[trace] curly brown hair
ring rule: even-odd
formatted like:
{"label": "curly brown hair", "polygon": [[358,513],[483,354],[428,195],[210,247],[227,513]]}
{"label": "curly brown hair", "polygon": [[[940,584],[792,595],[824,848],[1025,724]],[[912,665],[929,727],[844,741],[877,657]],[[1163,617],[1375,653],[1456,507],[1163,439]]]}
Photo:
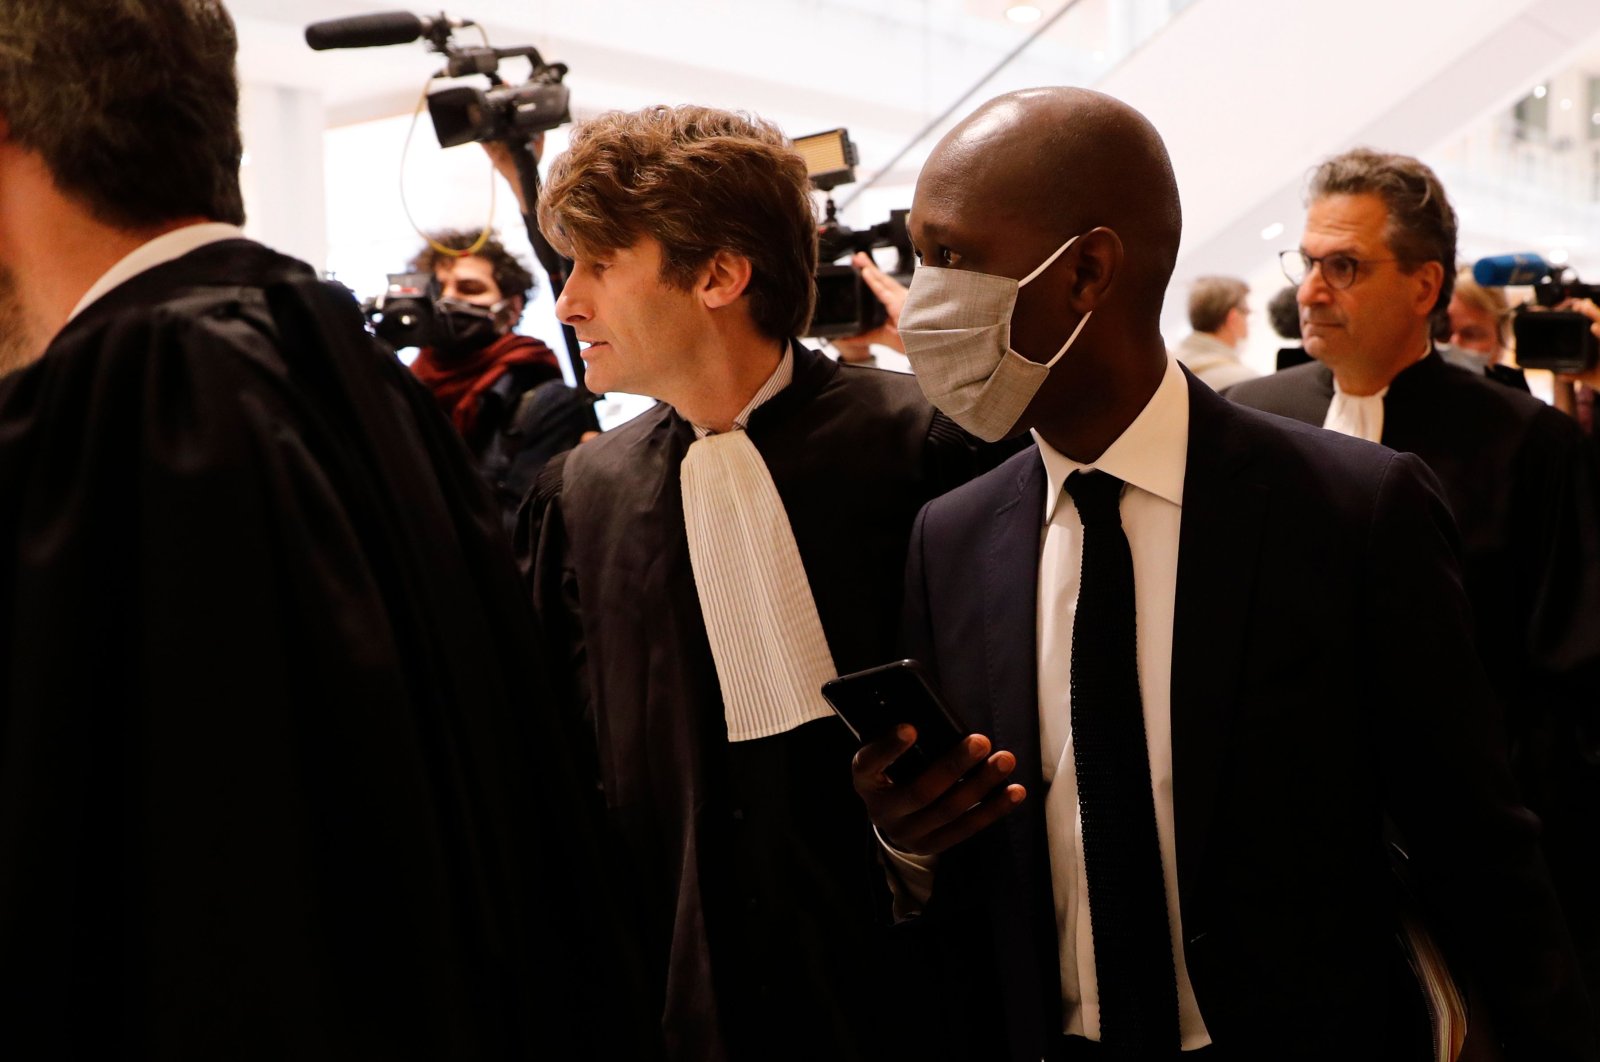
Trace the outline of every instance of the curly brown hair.
{"label": "curly brown hair", "polygon": [[569,256],[591,256],[630,247],[642,236],[654,238],[662,248],[661,280],[686,291],[716,252],[727,250],[750,261],[752,273],[745,295],[752,321],[763,334],[778,339],[804,333],[814,307],[817,230],[805,163],[774,125],[752,116],[687,104],[603,114],[574,128],[570,149],[553,161],[537,207],[539,225],[553,246]]}
{"label": "curly brown hair", "polygon": [[[490,264],[494,280],[504,299],[522,297],[525,303],[535,284],[534,277],[522,261],[502,244],[495,233],[491,232],[481,247],[471,253],[471,257],[481,258]],[[479,241],[482,232],[461,230],[440,230],[425,235],[432,243],[426,244],[410,262],[407,268],[416,272],[435,273],[440,262],[452,261],[465,255],[450,255],[435,249],[434,243],[454,251],[466,251]]]}

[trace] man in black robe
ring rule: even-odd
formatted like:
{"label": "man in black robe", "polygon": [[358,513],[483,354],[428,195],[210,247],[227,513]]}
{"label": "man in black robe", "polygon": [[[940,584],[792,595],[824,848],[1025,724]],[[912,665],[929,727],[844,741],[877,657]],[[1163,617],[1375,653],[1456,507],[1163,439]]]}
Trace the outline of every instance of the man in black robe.
{"label": "man in black robe", "polygon": [[1371,440],[1421,457],[1437,476],[1461,532],[1463,578],[1474,612],[1477,648],[1505,712],[1513,765],[1525,800],[1544,822],[1544,845],[1595,1001],[1600,1002],[1600,739],[1600,498],[1595,467],[1574,421],[1527,394],[1445,362],[1430,341],[1431,315],[1450,303],[1455,250],[1456,217],[1435,175],[1416,159],[1359,149],[1323,162],[1312,178],[1307,222],[1299,251],[1288,255],[1290,279],[1296,280],[1305,344],[1317,361],[1234,387],[1227,396],[1242,404]]}
{"label": "man in black robe", "polygon": [[7,375],[0,382],[0,889],[0,1036],[10,1057],[217,1059],[635,1057],[625,994],[606,980],[619,968],[569,764],[542,721],[532,625],[495,507],[428,393],[368,338],[354,301],[301,264],[242,238],[234,26],[215,1],[10,0],[0,13],[0,325]]}
{"label": "man in black robe", "polygon": [[[776,129],[726,112],[684,106],[602,117],[575,130],[570,151],[554,162],[538,208],[542,229],[576,264],[556,309],[586,343],[588,387],[652,395],[662,404],[552,462],[535,486],[518,540],[544,630],[571,662],[572,702],[592,734],[618,878],[636,886],[626,902],[672,1058],[686,1060],[912,1058],[910,1042],[884,1032],[903,1018],[883,947],[890,901],[874,838],[850,780],[851,735],[819,702],[819,678],[778,691],[806,710],[754,733],[741,729],[737,689],[787,665],[790,634],[738,665],[713,647],[714,607],[707,579],[761,582],[761,564],[735,558],[732,572],[706,570],[688,531],[711,505],[709,532],[763,514],[793,543],[805,573],[776,604],[815,612],[832,661],[824,678],[892,660],[909,527],[921,503],[974,473],[980,457],[971,439],[927,405],[911,376],[836,364],[793,340],[810,316],[817,241],[805,167]],[[697,502],[688,484],[696,447],[753,444],[757,480],[767,476],[781,504],[759,515],[761,491],[725,492]],[[734,639],[784,620],[753,608],[731,616]]]}

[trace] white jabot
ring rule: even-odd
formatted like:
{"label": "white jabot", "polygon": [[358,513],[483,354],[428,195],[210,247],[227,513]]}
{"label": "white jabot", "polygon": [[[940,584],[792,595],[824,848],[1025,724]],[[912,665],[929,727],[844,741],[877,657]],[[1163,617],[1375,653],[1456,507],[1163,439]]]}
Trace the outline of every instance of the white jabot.
{"label": "white jabot", "polygon": [[1127,483],[1119,506],[1134,565],[1138,675],[1178,989],[1182,1046],[1188,1050],[1211,1043],[1191,984],[1184,955],[1177,873],[1171,735],[1171,674],[1179,541],[1188,438],[1189,404],[1187,381],[1176,363],[1169,361],[1165,376],[1142,412],[1093,464],[1081,465],[1038,439],[1048,481],[1038,588],[1038,677],[1041,750],[1049,856],[1057,922],[1065,1033],[1100,1039],[1098,994],[1071,723],[1071,646],[1082,564],[1083,530],[1076,506],[1061,501],[1067,476],[1081,469],[1100,469]]}
{"label": "white jabot", "polygon": [[216,222],[204,222],[173,230],[148,241],[118,261],[90,287],[72,310],[68,320],[73,319],[94,302],[123,283],[144,272],[178,258],[206,245],[225,240],[246,238],[243,230],[234,225]]}
{"label": "white jabot", "polygon": [[[1335,377],[1334,395],[1324,419],[1323,428],[1374,443],[1381,443],[1384,424],[1384,400],[1389,390],[1388,385],[1373,395],[1361,396],[1352,395],[1342,391]],[[1423,360],[1433,351],[1431,341],[1415,361]]]}
{"label": "white jabot", "polygon": [[[1137,666],[1179,998],[1181,1046],[1188,1051],[1211,1043],[1191,984],[1184,955],[1177,873],[1171,737],[1171,671],[1179,544],[1188,437],[1189,403],[1186,379],[1175,361],[1169,361],[1164,378],[1142,412],[1092,465],[1083,465],[1061,454],[1036,435],[1047,478],[1038,586],[1037,639],[1040,740],[1050,872],[1057,924],[1064,1033],[1100,1039],[1098,995],[1071,724],[1071,646],[1082,564],[1082,524],[1075,505],[1061,503],[1067,476],[1080,469],[1100,469],[1126,482],[1119,509],[1134,562]],[[885,844],[897,917],[913,913],[926,902],[937,874],[937,859],[899,853]]]}
{"label": "white jabot", "polygon": [[1384,422],[1384,398],[1390,389],[1386,387],[1373,395],[1363,396],[1350,395],[1340,389],[1336,381],[1334,387],[1334,395],[1322,425],[1325,429],[1376,443],[1381,441]]}
{"label": "white jabot", "polygon": [[819,688],[836,673],[787,514],[765,463],[744,429],[749,415],[793,379],[793,355],[786,349],[778,368],[737,418],[731,431],[716,435],[696,425],[697,441],[690,445],[680,470],[687,540],[697,593],[720,686],[729,741],[747,741],[782,733],[832,713]]}

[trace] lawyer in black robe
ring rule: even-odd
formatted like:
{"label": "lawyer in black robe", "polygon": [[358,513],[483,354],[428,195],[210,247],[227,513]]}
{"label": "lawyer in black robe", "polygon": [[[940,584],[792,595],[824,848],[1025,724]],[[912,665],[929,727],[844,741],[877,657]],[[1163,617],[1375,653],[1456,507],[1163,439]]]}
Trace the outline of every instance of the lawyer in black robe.
{"label": "lawyer in black robe", "polygon": [[577,790],[545,714],[530,619],[495,506],[429,394],[367,337],[355,303],[300,264],[245,240],[224,240],[144,272],[93,303],[58,335],[40,361],[0,381],[0,889],[0,1038],[13,1058],[647,1058],[631,1031],[626,989],[609,987],[622,965],[607,924]]}
{"label": "lawyer in black robe", "polygon": [[[668,405],[663,405],[551,462],[525,508],[518,546],[543,628],[572,662],[570,700],[592,736],[618,877],[635,887],[625,901],[673,1059],[836,1059],[909,1058],[902,1006],[893,996],[909,979],[888,969],[889,896],[878,847],[849,775],[854,742],[843,723],[828,717],[769,738],[731,744],[687,549],[679,470],[694,429]],[[909,528],[922,503],[974,475],[1016,447],[982,448],[926,403],[912,377],[870,368],[841,366],[795,342],[791,385],[754,411],[747,427],[784,503],[836,669],[843,674],[894,659]]]}
{"label": "lawyer in black robe", "polygon": [[[1595,1001],[1600,1001],[1600,686],[1600,485],[1582,434],[1570,418],[1525,393],[1448,364],[1435,352],[1397,374],[1384,398],[1383,445],[1421,456],[1438,478],[1461,533],[1463,577],[1475,618],[1477,647],[1506,715],[1513,765],[1524,799],[1543,819],[1546,852]],[[1321,426],[1334,396],[1332,371],[1318,361],[1234,386],[1227,396],[1238,403]]]}

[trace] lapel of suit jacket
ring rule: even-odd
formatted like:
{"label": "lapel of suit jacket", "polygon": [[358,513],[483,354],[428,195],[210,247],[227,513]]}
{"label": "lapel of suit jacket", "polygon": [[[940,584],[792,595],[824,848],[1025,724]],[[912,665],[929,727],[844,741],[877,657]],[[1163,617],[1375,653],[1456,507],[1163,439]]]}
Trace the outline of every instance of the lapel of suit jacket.
{"label": "lapel of suit jacket", "polygon": [[996,748],[1010,750],[1018,761],[1011,780],[1026,786],[1028,799],[1002,822],[1011,885],[998,894],[991,913],[1001,945],[1003,989],[1014,1002],[1008,1009],[1009,1034],[1015,1044],[1030,1044],[1060,1025],[1059,970],[1044,809],[1037,682],[1037,588],[1047,476],[1035,449],[989,522],[984,560],[985,677],[994,711],[990,735]]}
{"label": "lapel of suit jacket", "polygon": [[1181,524],[1172,653],[1171,712],[1177,859],[1180,897],[1186,933],[1204,928],[1191,913],[1221,772],[1249,624],[1260,542],[1268,499],[1268,485],[1250,473],[1251,441],[1239,430],[1238,415],[1228,402],[1191,378],[1189,435]]}
{"label": "lapel of suit jacket", "polygon": [[[1018,761],[1012,778],[1027,787],[1033,804],[1041,784],[1036,657],[1037,623],[1037,585],[1046,477],[1042,460],[1036,450],[1017,475],[1014,492],[1008,491],[990,523],[985,560],[984,596],[986,676],[996,713],[991,721],[995,748],[1012,750]],[[1013,822],[1023,816],[1011,815]]]}

